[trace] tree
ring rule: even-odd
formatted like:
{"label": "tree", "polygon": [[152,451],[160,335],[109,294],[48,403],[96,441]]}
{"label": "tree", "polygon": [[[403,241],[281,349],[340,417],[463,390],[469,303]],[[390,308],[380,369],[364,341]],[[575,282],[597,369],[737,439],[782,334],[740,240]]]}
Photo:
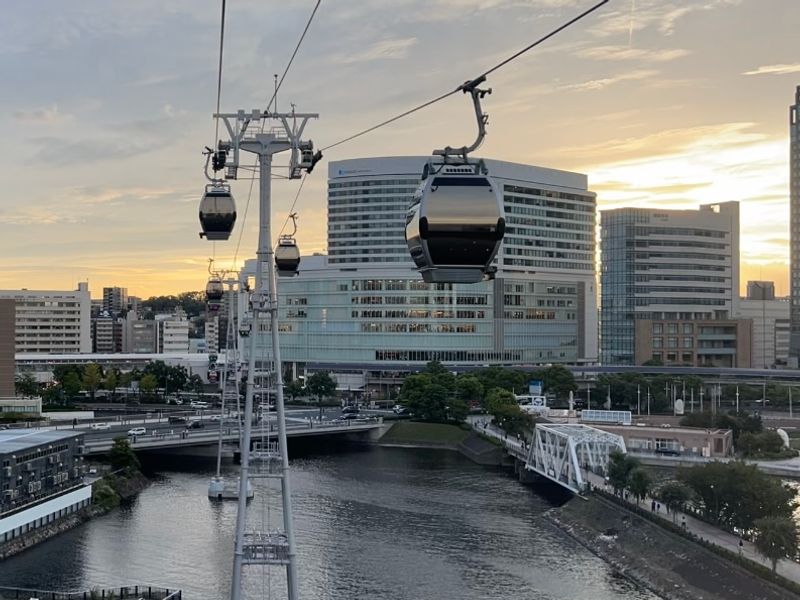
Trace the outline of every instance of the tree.
{"label": "tree", "polygon": [[303,395],[305,389],[301,381],[297,380],[294,380],[285,385],[285,392],[289,397],[291,401],[294,401],[295,397]]}
{"label": "tree", "polygon": [[777,432],[768,430],[757,433],[744,432],[740,434],[738,442],[737,449],[743,457],[754,458],[767,458],[780,457],[785,451],[783,441]]}
{"label": "tree", "polygon": [[482,401],[484,390],[483,386],[478,378],[471,374],[459,376],[456,380],[456,388],[458,397],[468,403],[478,402]]}
{"label": "tree", "polygon": [[150,397],[155,391],[157,387],[157,380],[155,376],[151,374],[146,374],[148,375],[143,375],[139,381],[139,386],[141,393],[148,397]]}
{"label": "tree", "polygon": [[755,521],[756,532],[755,545],[759,553],[771,561],[773,574],[775,574],[778,560],[787,556],[793,558],[797,554],[798,546],[797,532],[794,520],[788,517],[765,517]]}
{"label": "tree", "polygon": [[795,500],[796,491],[780,481],[765,474],[758,470],[757,466],[740,462],[723,463],[713,462],[701,466],[678,469],[678,480],[684,483],[694,492],[696,505],[703,510],[707,518],[729,529],[752,530],[755,520],[768,516],[790,517],[796,505]]}
{"label": "tree", "polygon": [[40,387],[34,375],[29,372],[25,372],[15,378],[15,390],[16,394],[24,396],[38,396],[40,392]]}
{"label": "tree", "polygon": [[104,383],[104,388],[110,391],[110,397],[113,403],[116,396],[116,388],[118,384],[118,376],[117,371],[113,368],[108,368]]}
{"label": "tree", "polygon": [[109,460],[114,470],[123,469],[129,472],[134,471],[139,469],[140,465],[138,458],[132,449],[127,439],[123,437],[118,437],[113,440],[112,446],[109,452]]}
{"label": "tree", "polygon": [[67,400],[72,400],[81,390],[81,379],[76,371],[69,371],[65,376],[61,387]]}
{"label": "tree", "polygon": [[102,383],[103,380],[101,370],[99,365],[95,363],[90,363],[85,366],[82,379],[83,388],[90,393],[90,401],[94,402],[96,392]]}
{"label": "tree", "polygon": [[676,512],[684,510],[687,503],[692,498],[692,490],[684,484],[678,481],[670,481],[661,486],[658,491],[658,498],[662,501],[673,516],[673,522],[676,522]]}
{"label": "tree", "polygon": [[332,378],[327,371],[319,371],[310,376],[306,382],[306,388],[309,394],[317,397],[319,409],[319,413],[320,421],[322,418],[322,404],[323,398],[329,397],[334,395],[336,390],[336,380]]}
{"label": "tree", "polygon": [[609,455],[608,470],[608,479],[617,494],[628,487],[630,473],[640,465],[638,460],[618,450],[616,450]]}
{"label": "tree", "polygon": [[630,472],[628,476],[627,488],[630,492],[639,502],[646,497],[650,489],[652,482],[650,477],[646,471],[640,466],[635,466]]}
{"label": "tree", "polygon": [[535,377],[542,380],[545,392],[555,394],[556,398],[560,399],[564,399],[568,398],[570,392],[576,392],[578,388],[573,375],[567,368],[561,365],[554,365],[535,373]]}

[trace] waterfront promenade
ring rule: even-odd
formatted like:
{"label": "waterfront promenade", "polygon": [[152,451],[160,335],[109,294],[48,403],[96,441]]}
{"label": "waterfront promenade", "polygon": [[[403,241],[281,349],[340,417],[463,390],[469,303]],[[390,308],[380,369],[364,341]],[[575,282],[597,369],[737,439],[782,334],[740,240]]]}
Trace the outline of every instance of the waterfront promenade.
{"label": "waterfront promenade", "polygon": [[[625,503],[648,511],[667,522],[674,523],[685,528],[688,532],[721,548],[743,556],[770,569],[772,568],[771,562],[758,552],[753,543],[696,518],[690,513],[678,511],[673,516],[659,500],[649,496],[638,503],[631,495],[626,495],[619,499]],[[517,458],[526,454],[526,442],[508,434],[485,419],[477,418],[471,421],[473,427],[476,431],[501,441],[508,452]],[[785,558],[778,561],[776,572],[785,578],[800,584],[800,564],[796,561]],[[594,488],[602,489],[611,494],[613,491],[602,476],[588,471],[588,480]],[[651,510],[654,502],[657,510]]]}

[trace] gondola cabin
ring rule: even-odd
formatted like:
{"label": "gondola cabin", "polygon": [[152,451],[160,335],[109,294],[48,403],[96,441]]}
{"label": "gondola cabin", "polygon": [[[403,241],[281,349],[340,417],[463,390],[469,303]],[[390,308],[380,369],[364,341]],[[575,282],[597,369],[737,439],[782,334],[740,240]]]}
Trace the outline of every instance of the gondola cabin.
{"label": "gondola cabin", "polygon": [[500,186],[489,178],[481,160],[478,164],[426,166],[420,186],[415,193],[407,214],[405,235],[410,254],[425,281],[431,283],[477,283],[492,273],[492,262],[498,251],[504,235],[505,221]]}
{"label": "gondola cabin", "polygon": [[278,244],[275,250],[275,261],[279,276],[286,277],[296,276],[300,262],[300,255],[299,250],[295,241],[292,237],[282,236],[279,240]]}
{"label": "gondola cabin", "polygon": [[228,240],[233,229],[236,219],[236,209],[229,185],[222,183],[207,184],[199,209],[199,215],[202,231],[199,235],[210,241],[223,241]]}

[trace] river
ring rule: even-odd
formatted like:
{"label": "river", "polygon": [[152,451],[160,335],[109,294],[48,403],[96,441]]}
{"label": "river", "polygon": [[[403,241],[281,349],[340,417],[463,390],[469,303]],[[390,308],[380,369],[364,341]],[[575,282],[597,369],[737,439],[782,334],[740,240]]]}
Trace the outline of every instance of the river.
{"label": "river", "polygon": [[[292,483],[301,598],[305,600],[537,600],[649,600],[657,597],[614,575],[608,565],[556,530],[541,516],[552,504],[503,471],[477,466],[453,452],[370,447],[323,454],[304,452],[292,457]],[[214,465],[212,459],[168,459],[149,465],[155,481],[130,504],[0,563],[0,585],[71,590],[144,583],[183,589],[186,600],[218,600],[229,596],[236,502],[210,502],[205,494]],[[285,598],[284,568],[246,569],[247,598]],[[274,483],[258,480],[248,516],[253,524],[280,523],[280,496]]]}

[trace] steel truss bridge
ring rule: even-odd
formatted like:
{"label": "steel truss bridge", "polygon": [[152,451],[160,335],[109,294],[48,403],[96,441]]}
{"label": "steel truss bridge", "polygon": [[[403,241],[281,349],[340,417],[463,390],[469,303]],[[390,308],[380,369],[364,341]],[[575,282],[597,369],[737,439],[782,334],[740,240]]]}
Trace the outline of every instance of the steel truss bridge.
{"label": "steel truss bridge", "polygon": [[519,439],[507,437],[503,431],[493,427],[480,428],[476,426],[476,430],[502,441],[507,451],[524,465],[525,469],[536,473],[578,494],[584,492],[588,486],[588,472],[602,474],[606,472],[610,454],[616,450],[627,453],[624,440],[621,436],[581,424],[549,424],[537,423],[534,429],[532,441],[529,445]]}

